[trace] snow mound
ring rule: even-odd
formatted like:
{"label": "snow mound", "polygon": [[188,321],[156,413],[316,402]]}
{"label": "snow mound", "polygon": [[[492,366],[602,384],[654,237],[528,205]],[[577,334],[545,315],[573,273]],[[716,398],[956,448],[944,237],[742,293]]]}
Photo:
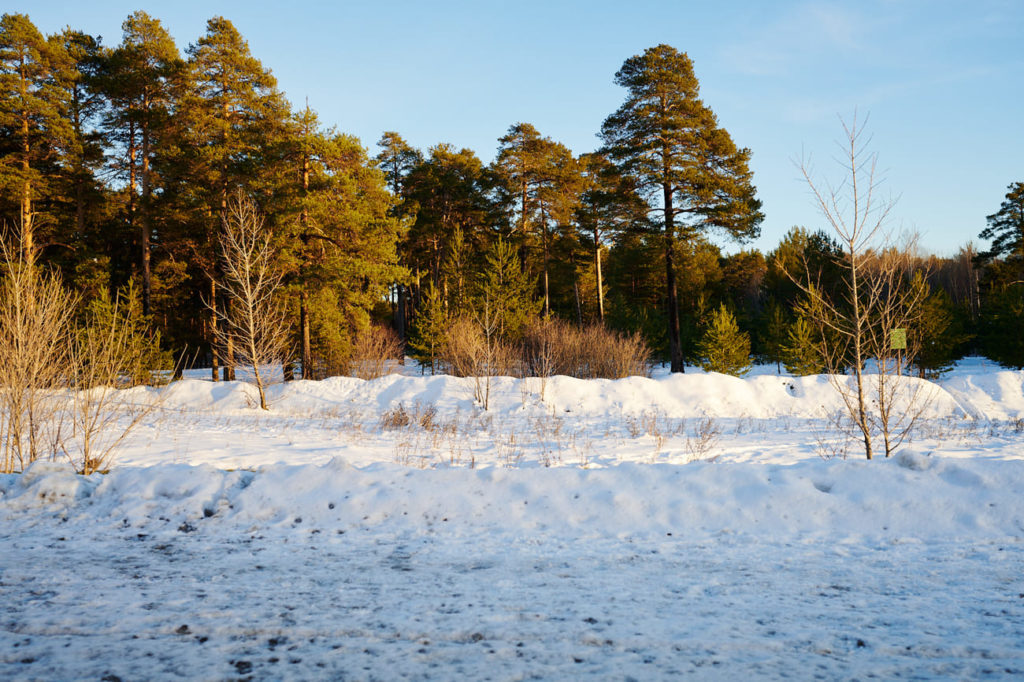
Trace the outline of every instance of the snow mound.
{"label": "snow mound", "polygon": [[[843,410],[843,401],[827,376],[787,377],[769,375],[741,378],[712,373],[689,373],[652,378],[632,377],[616,380],[584,380],[563,376],[524,379],[492,377],[490,411],[496,414],[517,414],[525,409],[590,417],[657,412],[669,417],[768,418],[783,416],[813,418]],[[475,408],[476,379],[445,376],[417,377],[394,374],[368,381],[340,376],[322,381],[298,381],[272,386],[268,394],[275,412],[290,414],[352,410],[380,413],[397,405],[430,405],[442,412],[467,411]],[[895,406],[899,410],[914,400],[925,405],[926,419],[989,412],[993,401],[1024,414],[1023,374],[1011,372],[995,377],[996,386],[965,385],[952,394],[944,386],[911,377],[900,377]],[[229,413],[256,405],[255,387],[241,382],[209,382],[185,379],[164,389],[163,403],[167,408],[212,410]],[[955,388],[972,379],[967,377],[950,384]],[[982,395],[980,404],[971,403],[977,393]]]}
{"label": "snow mound", "polygon": [[625,464],[604,469],[453,469],[417,470],[395,465],[375,465],[358,470],[339,457],[322,466],[276,464],[249,471],[223,471],[210,466],[169,465],[116,469],[106,476],[78,477],[62,465],[35,465],[23,475],[9,480],[0,508],[5,515],[35,509],[43,512],[58,500],[77,518],[148,529],[164,527],[186,531],[239,525],[245,528],[345,532],[374,526],[415,533],[506,533],[511,537],[538,533],[569,537],[677,536],[698,538],[727,534],[815,537],[955,538],[962,536],[1020,537],[1024,531],[1024,461],[942,460],[906,448],[890,461],[806,461],[791,466],[705,463],[685,466]]}

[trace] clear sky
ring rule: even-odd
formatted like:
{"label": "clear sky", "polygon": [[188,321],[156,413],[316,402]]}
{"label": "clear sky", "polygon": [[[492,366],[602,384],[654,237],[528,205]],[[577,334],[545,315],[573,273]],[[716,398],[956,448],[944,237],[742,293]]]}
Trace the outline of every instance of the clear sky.
{"label": "clear sky", "polygon": [[809,153],[820,176],[836,178],[835,142],[842,133],[838,117],[866,113],[887,190],[899,197],[891,227],[921,231],[926,249],[949,255],[985,228],[985,216],[997,210],[1010,183],[1024,180],[1024,0],[862,0],[851,2],[753,0],[717,3],[677,0],[462,2],[440,0],[278,3],[206,1],[157,2],[13,0],[4,11],[26,12],[43,32],[52,33],[67,25],[103,37],[105,45],[119,43],[121,21],[138,8],[162,20],[183,51],[205,31],[206,19],[219,14],[229,18],[248,40],[253,54],[274,72],[285,95],[298,107],[307,99],[324,123],[360,137],[372,151],[383,130],[395,130],[422,150],[442,141],[473,149],[486,161],[493,159],[498,139],[514,122],[528,122],[578,153],[595,150],[600,122],[622,102],[624,92],[611,81],[624,59],[662,42],[690,55],[704,98],[739,145],[751,148],[754,177],[766,216],[756,247],[769,251],[791,226],[823,227],[793,161]]}

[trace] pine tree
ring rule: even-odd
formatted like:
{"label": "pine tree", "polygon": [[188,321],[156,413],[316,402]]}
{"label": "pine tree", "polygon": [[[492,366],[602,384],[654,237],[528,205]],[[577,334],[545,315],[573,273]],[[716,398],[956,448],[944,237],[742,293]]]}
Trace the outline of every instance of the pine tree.
{"label": "pine tree", "polygon": [[981,348],[985,356],[1006,367],[1017,369],[1024,369],[1024,335],[1021,331],[1024,327],[1024,283],[1016,282],[993,287],[983,296],[979,328],[979,339]]}
{"label": "pine tree", "polygon": [[[0,157],[0,197],[4,197],[1,211],[19,230],[21,239],[20,248],[22,258],[29,263],[35,262],[39,249],[46,245],[41,231],[48,221],[35,221],[39,203],[45,206],[51,195],[61,148],[72,135],[67,116],[67,102],[64,98],[65,93],[55,83],[55,72],[61,62],[68,59],[59,41],[47,41],[25,14],[4,14],[0,19]],[[6,197],[16,198],[10,205]]]}
{"label": "pine tree", "polygon": [[440,286],[441,270],[448,242],[457,225],[461,228],[470,251],[474,253],[484,253],[489,245],[484,230],[494,224],[485,167],[475,153],[468,149],[457,150],[449,144],[441,144],[431,148],[426,159],[410,171],[405,180],[404,192],[406,204],[411,211],[415,211],[415,220],[409,228],[404,247],[405,264],[419,277],[427,276],[436,286]]}
{"label": "pine tree", "polygon": [[914,327],[908,330],[909,342],[917,351],[915,362],[921,378],[936,378],[951,369],[958,356],[957,351],[970,337],[964,330],[963,321],[964,314],[959,314],[948,293],[940,288],[932,292],[922,303],[921,314]]}
{"label": "pine tree", "polygon": [[100,79],[105,51],[96,37],[68,28],[49,39],[52,55],[59,55],[60,59],[53,59],[53,86],[60,91],[59,99],[64,102],[68,136],[60,147],[60,174],[54,184],[57,200],[54,209],[54,221],[72,257],[79,261],[92,255],[97,224],[102,217],[106,200],[99,177],[104,161],[105,142],[97,125],[106,102]]}
{"label": "pine tree", "polygon": [[354,338],[370,324],[370,313],[378,302],[383,301],[392,283],[406,279],[407,271],[398,265],[397,248],[405,230],[401,221],[390,213],[395,199],[387,190],[385,177],[355,137],[317,128],[314,114],[308,110],[302,115],[308,122],[291,141],[297,150],[292,155],[301,183],[288,230],[281,235],[281,243],[295,273],[288,285],[298,300],[300,341],[303,351],[303,378],[313,378],[346,370]]}
{"label": "pine tree", "polygon": [[679,243],[687,241],[708,228],[717,226],[736,238],[756,237],[762,217],[748,165],[750,150],[737,148],[728,133],[718,126],[715,114],[700,100],[698,83],[689,57],[666,45],[659,45],[627,60],[615,76],[615,82],[627,89],[626,102],[603,122],[601,134],[608,156],[619,165],[623,174],[633,178],[652,211],[661,214],[669,343],[672,371],[683,371],[683,348],[681,343],[675,257]]}
{"label": "pine tree", "polygon": [[[377,145],[381,150],[375,159],[380,168],[384,171],[387,183],[394,197],[395,202],[391,210],[391,214],[409,225],[415,218],[415,203],[406,201],[406,179],[413,169],[423,162],[423,156],[420,151],[412,147],[396,132],[388,131],[383,133]],[[400,340],[405,340],[408,334],[407,325],[410,304],[407,281],[394,282],[395,297],[394,316],[395,329]],[[404,255],[405,243],[399,245],[400,254]]]}
{"label": "pine tree", "polygon": [[570,224],[583,188],[583,179],[576,160],[567,148],[548,137],[542,137],[533,125],[526,123],[516,123],[499,141],[499,151],[493,167],[499,182],[499,201],[509,204],[520,242],[525,245],[527,236],[535,234],[540,236],[542,294],[545,317],[551,313],[551,276],[552,228],[565,230]]}
{"label": "pine tree", "polygon": [[495,320],[498,335],[502,340],[519,341],[530,321],[540,312],[543,302],[533,300],[534,286],[529,276],[523,269],[515,248],[503,239],[499,238],[488,252],[486,258],[486,265],[480,281],[478,300],[476,304],[478,311],[483,309],[481,302],[486,302],[488,318]]}
{"label": "pine tree", "polygon": [[732,314],[723,304],[711,314],[711,318],[698,347],[698,352],[701,358],[700,365],[706,372],[716,372],[736,376],[744,376],[750,369],[750,341],[748,333],[740,331]]}
{"label": "pine tree", "polygon": [[1016,182],[1009,186],[1000,210],[986,218],[988,225],[979,235],[982,239],[992,239],[991,249],[979,255],[983,261],[1004,255],[1014,256],[1018,259],[1024,259],[1024,182]]}
{"label": "pine tree", "polygon": [[[230,21],[219,16],[208,21],[206,33],[187,49],[189,85],[176,110],[183,129],[174,166],[183,181],[181,199],[192,207],[191,215],[196,219],[189,238],[197,265],[209,275],[206,299],[222,300],[215,283],[219,273],[218,256],[218,235],[226,217],[229,194],[235,189],[241,189],[258,201],[263,212],[272,220],[277,212],[273,202],[285,180],[286,165],[283,150],[288,134],[289,107],[270,72],[251,54],[247,43]],[[224,378],[233,378],[233,363],[230,348],[225,351]],[[210,315],[211,338],[216,336],[216,316]],[[215,347],[211,372],[217,373],[218,359]]]}
{"label": "pine tree", "polygon": [[137,11],[124,20],[122,42],[109,56],[103,77],[111,105],[105,124],[110,137],[120,142],[120,169],[127,183],[127,219],[130,230],[138,235],[139,252],[138,261],[142,290],[142,304],[145,315],[152,311],[152,265],[151,261],[153,226],[155,178],[154,165],[160,161],[157,157],[168,142],[164,139],[171,119],[171,113],[181,93],[184,65],[174,41],[158,20],[141,11]]}
{"label": "pine tree", "polygon": [[409,345],[412,357],[418,361],[422,367],[430,366],[431,373],[435,373],[438,357],[445,343],[445,335],[450,322],[450,317],[445,308],[439,289],[432,284],[428,282],[421,305],[411,325],[409,337]]}
{"label": "pine tree", "polygon": [[787,340],[789,322],[784,308],[773,300],[768,304],[764,318],[764,327],[762,337],[765,356],[769,362],[776,364],[778,374],[781,374],[781,364],[785,355],[784,350]]}
{"label": "pine tree", "polygon": [[647,207],[635,190],[632,182],[620,174],[617,167],[605,156],[599,153],[583,154],[579,160],[582,175],[583,187],[575,218],[581,232],[589,235],[593,252],[595,287],[599,320],[605,321],[605,281],[602,265],[602,255],[608,241],[614,241],[617,236],[627,230],[635,229],[646,222]]}
{"label": "pine tree", "polygon": [[819,335],[811,326],[803,316],[799,316],[789,329],[786,341],[781,350],[785,368],[791,375],[802,376],[820,374],[825,371],[825,364],[821,356]]}
{"label": "pine tree", "polygon": [[108,338],[113,333],[123,335],[126,375],[120,378],[129,385],[151,384],[158,380],[155,373],[169,369],[172,363],[171,353],[161,348],[161,334],[153,329],[152,318],[142,311],[140,292],[131,279],[126,286],[117,290],[113,298],[106,287],[99,288],[97,297],[87,302],[85,315],[88,326],[93,327],[96,338]]}

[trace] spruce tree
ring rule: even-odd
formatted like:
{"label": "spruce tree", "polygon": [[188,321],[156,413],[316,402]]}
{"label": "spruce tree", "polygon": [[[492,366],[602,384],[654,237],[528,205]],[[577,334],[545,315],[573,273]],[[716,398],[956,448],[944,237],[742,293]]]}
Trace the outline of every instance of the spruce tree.
{"label": "spruce tree", "polygon": [[748,166],[750,150],[737,148],[728,133],[718,126],[714,113],[700,100],[698,83],[689,57],[664,44],[627,59],[614,81],[627,89],[626,102],[603,122],[601,133],[607,154],[619,165],[623,174],[634,179],[651,212],[661,215],[661,235],[663,244],[668,334],[672,371],[683,372],[683,349],[680,337],[679,310],[675,262],[677,246],[714,226],[737,238],[757,237],[762,216]]}
{"label": "spruce tree", "polygon": [[722,304],[712,314],[708,325],[698,346],[701,368],[708,372],[715,372],[736,376],[744,376],[750,369],[750,340],[748,334],[740,331],[732,313]]}

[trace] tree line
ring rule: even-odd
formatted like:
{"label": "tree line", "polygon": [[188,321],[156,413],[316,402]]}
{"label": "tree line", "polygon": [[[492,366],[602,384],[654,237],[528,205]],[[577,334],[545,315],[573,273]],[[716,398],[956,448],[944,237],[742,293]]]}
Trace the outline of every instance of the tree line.
{"label": "tree line", "polygon": [[[81,304],[130,292],[141,320],[159,333],[159,345],[186,363],[212,367],[213,377],[231,378],[239,351],[219,329],[236,303],[225,287],[223,239],[233,196],[240,193],[253,201],[275,257],[276,295],[288,329],[286,377],[316,378],[348,371],[364,338],[389,328],[422,364],[435,365],[459,321],[510,344],[543,337],[529,330],[541,320],[559,319],[574,326],[600,328],[643,340],[653,354],[681,372],[688,362],[740,374],[752,356],[802,374],[825,369],[829,336],[810,291],[835,292],[849,288],[848,254],[832,232],[795,227],[767,254],[749,248],[725,255],[711,238],[723,235],[741,245],[758,236],[763,214],[749,166],[751,150],[738,146],[705,104],[688,55],[662,44],[626,60],[614,79],[626,91],[623,103],[601,125],[599,151],[577,155],[527,122],[514,123],[498,141],[493,163],[446,143],[416,150],[396,132],[384,132],[372,153],[355,138],[322,124],[310,106],[293,107],[230,21],[216,16],[183,54],[158,20],[138,11],[127,18],[115,47],[73,29],[44,37],[24,14],[5,14],[0,21],[0,215],[23,263],[52,270],[81,293]],[[867,270],[900,254],[902,282],[918,288],[922,313],[908,329],[921,373],[940,371],[965,352],[981,352],[1009,366],[1024,367],[1024,183],[1014,183],[980,236],[993,244],[985,253],[968,244],[952,257],[925,256],[909,246],[869,245],[863,250]],[[151,353],[154,362],[166,362],[167,353]]]}

